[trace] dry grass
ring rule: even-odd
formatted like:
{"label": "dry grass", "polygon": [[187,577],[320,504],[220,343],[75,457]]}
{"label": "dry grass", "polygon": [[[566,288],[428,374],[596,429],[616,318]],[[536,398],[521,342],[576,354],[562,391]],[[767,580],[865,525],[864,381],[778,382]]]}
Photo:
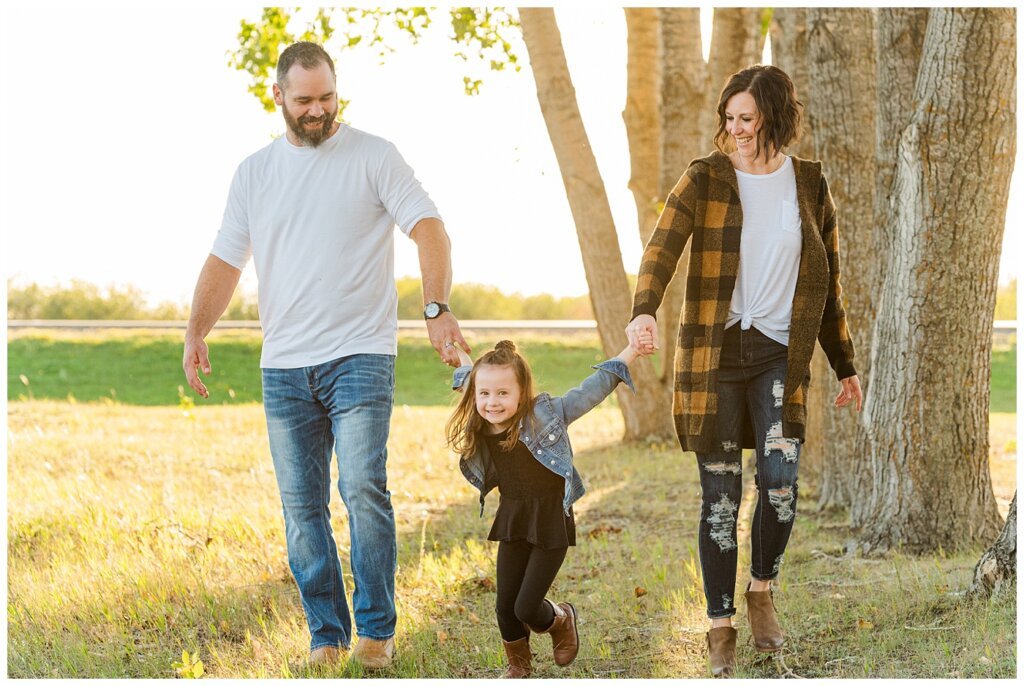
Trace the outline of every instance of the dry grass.
{"label": "dry grass", "polygon": [[[286,560],[280,510],[260,406],[185,408],[17,401],[9,406],[8,519],[8,674],[15,677],[170,677],[183,650],[199,651],[208,675],[218,677],[300,676],[309,639]],[[579,465],[591,488],[577,509],[580,545],[570,553],[552,595],[571,598],[582,613],[580,658],[568,670],[558,670],[545,652],[546,636],[534,637],[541,677],[705,677],[703,638],[706,625],[694,539],[699,500],[696,468],[673,446],[620,446],[621,418],[615,409],[601,408],[571,427]],[[782,662],[798,676],[1015,677],[1015,597],[979,604],[962,603],[954,593],[966,586],[979,550],[931,558],[892,556],[867,560],[842,555],[848,532],[841,514],[813,514],[805,506],[790,544],[777,598],[789,639]],[[503,661],[493,614],[494,544],[483,541],[497,499],[492,496],[484,520],[478,518],[474,494],[440,444],[443,407],[396,407],[390,453],[390,486],[399,528],[399,660],[386,676],[495,677]],[[1012,438],[1012,415],[993,417],[993,476],[997,493],[1006,502],[1014,490],[1015,463],[1004,448]],[[778,676],[783,664],[740,646],[740,677]],[[348,565],[347,524],[340,503],[333,513],[345,570]],[[741,528],[741,571],[748,563],[745,540],[752,490],[748,485]],[[358,668],[346,665],[331,676],[358,676]],[[748,637],[742,605],[739,618],[741,644]]]}

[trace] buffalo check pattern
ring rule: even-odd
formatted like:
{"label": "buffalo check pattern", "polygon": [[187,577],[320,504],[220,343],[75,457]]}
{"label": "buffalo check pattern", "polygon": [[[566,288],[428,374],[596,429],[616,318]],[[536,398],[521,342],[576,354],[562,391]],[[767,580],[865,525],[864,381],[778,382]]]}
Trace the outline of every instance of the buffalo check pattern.
{"label": "buffalo check pattern", "polygon": [[[743,217],[735,171],[727,155],[717,151],[706,157],[694,160],[669,195],[654,232],[645,249],[637,281],[631,319],[643,313],[655,316],[687,241],[691,241],[690,259],[685,272],[686,288],[674,363],[673,416],[682,450],[710,452],[716,448],[717,376],[726,321],[738,271]],[[839,380],[855,375],[854,350],[842,302],[838,232],[835,207],[819,162],[793,158],[803,237],[799,270],[795,288],[783,404],[783,436],[804,440],[807,392],[810,363],[816,339],[820,344]],[[754,448],[752,436],[748,433],[743,447]]]}

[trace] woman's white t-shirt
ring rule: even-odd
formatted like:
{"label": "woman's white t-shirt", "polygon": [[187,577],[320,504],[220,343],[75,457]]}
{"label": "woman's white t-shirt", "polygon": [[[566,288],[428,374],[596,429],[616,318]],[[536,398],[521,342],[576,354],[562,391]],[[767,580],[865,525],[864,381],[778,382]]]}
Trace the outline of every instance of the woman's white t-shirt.
{"label": "woman's white t-shirt", "polygon": [[736,170],[743,216],[738,275],[732,297],[726,329],[737,323],[745,330],[753,326],[766,336],[788,346],[793,299],[799,268],[802,242],[801,225],[797,201],[795,174],[791,158],[787,156],[780,168],[769,174],[751,174]]}

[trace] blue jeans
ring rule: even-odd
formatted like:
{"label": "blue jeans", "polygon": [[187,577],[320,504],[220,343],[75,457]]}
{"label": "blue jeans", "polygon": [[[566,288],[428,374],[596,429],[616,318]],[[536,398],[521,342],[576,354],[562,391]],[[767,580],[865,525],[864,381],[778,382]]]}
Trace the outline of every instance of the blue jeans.
{"label": "blue jeans", "polygon": [[289,564],[299,589],[311,637],[311,650],[327,645],[349,647],[352,627],[341,568],[330,521],[330,464],[333,451],[338,455],[340,495],[348,511],[351,546],[351,564],[354,581],[353,606],[358,635],[381,640],[395,635],[396,616],[394,594],[397,550],[395,522],[386,477],[387,444],[394,391],[394,355],[358,354],[299,369],[263,369],[263,396],[272,456],[283,507]]}
{"label": "blue jeans", "polygon": [[782,407],[788,348],[766,336],[753,327],[745,331],[736,324],[725,331],[717,381],[717,428],[718,450],[697,454],[702,492],[702,507],[698,541],[708,616],[712,618],[730,617],[736,612],[733,600],[737,569],[737,519],[742,493],[742,450],[745,419],[749,419],[754,439],[757,469],[755,475],[758,497],[751,529],[751,576],[761,580],[774,579],[778,574],[795,518],[800,440],[782,436]]}

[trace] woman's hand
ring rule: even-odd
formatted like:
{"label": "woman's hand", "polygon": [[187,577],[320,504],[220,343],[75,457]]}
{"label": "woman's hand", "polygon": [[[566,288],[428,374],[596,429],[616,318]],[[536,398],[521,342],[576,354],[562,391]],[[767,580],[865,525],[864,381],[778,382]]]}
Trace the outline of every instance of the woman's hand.
{"label": "woman's hand", "polygon": [[637,355],[651,355],[658,349],[657,343],[658,339],[657,322],[652,315],[642,314],[634,318],[625,329],[630,345]]}
{"label": "woman's hand", "polygon": [[847,405],[852,400],[856,399],[856,411],[860,413],[862,406],[862,392],[858,376],[855,375],[841,380],[842,389],[835,399],[834,404],[835,408],[841,408]]}

